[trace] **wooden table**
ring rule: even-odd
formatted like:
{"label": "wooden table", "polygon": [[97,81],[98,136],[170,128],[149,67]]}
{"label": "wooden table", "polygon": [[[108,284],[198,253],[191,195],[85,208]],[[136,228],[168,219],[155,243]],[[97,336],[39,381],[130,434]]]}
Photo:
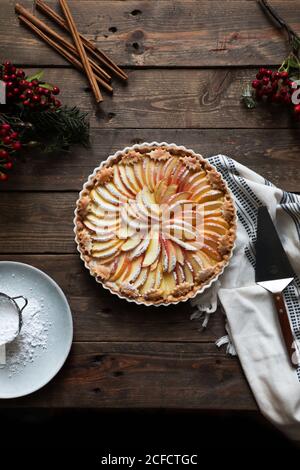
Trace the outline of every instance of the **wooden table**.
{"label": "wooden table", "polygon": [[[181,409],[256,410],[256,405],[237,359],[228,356],[213,344],[224,332],[224,322],[220,312],[215,314],[205,332],[199,333],[200,322],[189,320],[191,309],[187,304],[166,308],[145,308],[126,303],[111,295],[95,283],[83,266],[76,251],[72,231],[74,205],[83,183],[98,163],[117,150],[133,143],[156,140],[183,144],[208,157],[222,151],[289,191],[299,191],[300,175],[299,168],[300,132],[290,116],[264,106],[255,111],[248,111],[240,104],[240,94],[245,84],[253,78],[259,65],[279,65],[287,52],[284,38],[268,21],[254,0],[228,0],[70,1],[70,6],[80,30],[114,58],[129,74],[128,86],[114,82],[114,97],[105,96],[105,100],[98,112],[85,78],[66,64],[60,57],[19,24],[14,14],[14,1],[2,0],[0,4],[0,32],[1,56],[29,69],[46,68],[47,79],[62,88],[62,100],[67,104],[75,104],[90,113],[92,149],[79,148],[64,156],[38,156],[20,164],[11,181],[0,186],[0,260],[15,260],[31,264],[45,271],[58,282],[66,294],[72,309],[75,327],[74,345],[67,363],[55,379],[41,391],[23,399],[1,402],[1,406],[30,407],[164,408]],[[273,4],[294,28],[300,32],[299,2],[290,0],[271,0]],[[23,0],[23,4],[32,8],[32,2]],[[49,4],[56,7],[57,1],[48,0]]]}

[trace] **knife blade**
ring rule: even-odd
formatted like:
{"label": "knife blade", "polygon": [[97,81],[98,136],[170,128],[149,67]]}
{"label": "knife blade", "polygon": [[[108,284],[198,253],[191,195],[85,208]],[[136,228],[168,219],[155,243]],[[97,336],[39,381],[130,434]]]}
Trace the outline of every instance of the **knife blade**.
{"label": "knife blade", "polygon": [[299,363],[299,353],[295,339],[292,330],[288,313],[285,304],[283,294],[284,289],[294,280],[295,274],[280,239],[266,206],[262,206],[258,208],[257,227],[256,254],[255,281],[259,285],[268,291],[272,294],[277,312],[281,330],[291,362],[294,367],[298,367]]}

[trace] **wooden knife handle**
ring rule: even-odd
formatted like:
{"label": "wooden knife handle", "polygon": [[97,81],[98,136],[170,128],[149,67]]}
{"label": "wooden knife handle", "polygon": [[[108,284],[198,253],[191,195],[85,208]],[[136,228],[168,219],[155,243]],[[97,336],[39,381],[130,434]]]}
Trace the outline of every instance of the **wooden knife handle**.
{"label": "wooden knife handle", "polygon": [[273,296],[278,315],[282,333],[290,359],[292,366],[297,368],[299,365],[299,363],[297,351],[297,347],[295,341],[294,335],[293,335],[289,319],[284,300],[283,294],[281,293],[273,293]]}

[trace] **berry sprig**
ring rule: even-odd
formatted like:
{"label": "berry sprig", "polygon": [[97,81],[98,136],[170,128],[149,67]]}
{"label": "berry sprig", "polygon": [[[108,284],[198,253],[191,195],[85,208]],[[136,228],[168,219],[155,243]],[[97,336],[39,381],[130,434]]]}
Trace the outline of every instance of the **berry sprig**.
{"label": "berry sprig", "polygon": [[5,123],[0,125],[0,181],[6,181],[8,178],[7,170],[11,170],[13,168],[14,160],[18,152],[22,150],[22,145],[19,139],[19,133],[13,130],[10,124]]}
{"label": "berry sprig", "polygon": [[9,61],[0,64],[0,79],[5,83],[6,99],[6,104],[0,105],[0,182],[9,179],[9,174],[18,160],[18,155],[37,147],[42,151],[48,153],[67,152],[71,144],[89,145],[89,125],[87,121],[87,114],[76,107],[62,106],[57,97],[60,92],[59,88],[44,81],[42,71],[28,77],[22,69],[17,67]]}
{"label": "berry sprig", "polygon": [[292,53],[284,62],[278,71],[274,71],[264,68],[260,68],[255,78],[252,82],[252,91],[249,85],[242,95],[242,98],[245,104],[249,108],[256,108],[257,102],[262,101],[269,103],[285,105],[286,106],[293,111],[295,118],[300,118],[300,103],[297,97],[299,96],[300,88],[299,76],[300,72],[300,61],[298,69],[297,65],[298,63],[295,56]]}
{"label": "berry sprig", "polygon": [[242,99],[247,108],[252,108],[256,107],[258,101],[264,101],[269,103],[285,105],[292,110],[296,119],[300,119],[300,61],[299,57],[300,49],[300,38],[297,33],[293,30],[289,24],[281,18],[273,7],[269,4],[267,0],[258,0],[259,3],[263,10],[276,26],[286,34],[290,48],[290,53],[284,61],[278,71],[273,71],[266,68],[261,68],[252,82],[252,88],[249,84],[243,92]]}
{"label": "berry sprig", "polygon": [[23,106],[25,110],[27,109],[39,111],[49,109],[56,109],[61,106],[61,102],[56,97],[60,92],[59,88],[46,83],[41,80],[42,74],[41,72],[32,77],[25,77],[25,73],[23,69],[18,69],[9,61],[5,61],[2,67],[2,79],[6,85],[6,94],[7,104],[15,104]]}

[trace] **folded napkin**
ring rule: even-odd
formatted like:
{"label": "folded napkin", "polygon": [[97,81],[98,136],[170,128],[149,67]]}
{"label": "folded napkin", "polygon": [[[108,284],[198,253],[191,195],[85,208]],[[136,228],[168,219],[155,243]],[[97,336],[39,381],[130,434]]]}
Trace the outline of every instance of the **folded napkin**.
{"label": "folded napkin", "polygon": [[[222,155],[218,155],[207,160],[222,174],[234,196],[237,210],[238,220],[237,240],[233,256],[220,281],[205,294],[205,298],[199,296],[192,302],[201,311],[206,311],[210,314],[215,308],[216,291],[226,316],[228,334],[233,346],[229,345],[229,352],[236,350],[247,379],[262,413],[290,437],[300,440],[300,368],[296,369],[291,366],[282,336],[271,294],[261,287],[255,284],[255,247],[257,220],[257,208],[261,205],[267,206],[277,229],[284,247],[297,276],[296,280],[283,292],[296,341],[300,339],[300,197],[283,191],[249,169],[235,161]],[[219,344],[226,342],[226,338],[222,338]]]}

